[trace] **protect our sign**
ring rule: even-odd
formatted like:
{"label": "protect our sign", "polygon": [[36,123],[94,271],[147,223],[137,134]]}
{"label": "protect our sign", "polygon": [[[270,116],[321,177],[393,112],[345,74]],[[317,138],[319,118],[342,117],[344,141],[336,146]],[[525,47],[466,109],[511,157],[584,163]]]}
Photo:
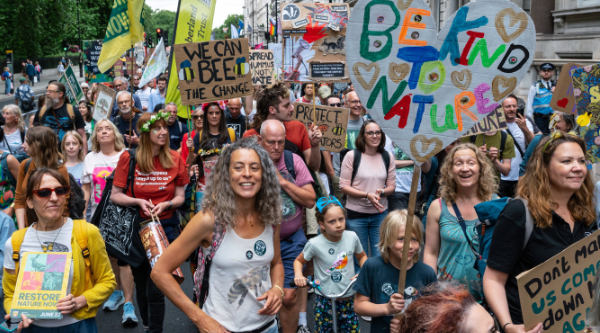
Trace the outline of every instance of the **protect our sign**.
{"label": "protect our sign", "polygon": [[599,250],[600,242],[600,230],[570,246],[560,253],[538,266],[517,276],[518,289],[525,326],[525,331],[529,331],[539,323],[543,323],[543,331],[548,333],[579,332],[584,332],[586,314],[593,302],[594,281],[600,264]]}
{"label": "protect our sign", "polygon": [[519,80],[525,75],[531,64],[535,47],[535,28],[531,17],[514,3],[503,0],[480,0],[468,3],[451,16],[438,34],[433,13],[424,0],[399,0],[395,1],[359,1],[354,8],[347,29],[347,49],[356,50],[347,54],[348,65],[355,90],[370,114],[399,147],[404,152],[419,165],[426,161],[465,133],[490,113],[497,109],[504,98],[516,88]]}
{"label": "protect our sign", "polygon": [[508,128],[506,121],[505,115],[503,109],[500,107],[489,114],[478,123],[466,133],[463,137],[475,135],[492,131],[502,130]]}
{"label": "protect our sign", "polygon": [[174,45],[182,104],[187,106],[202,103],[222,100],[251,95],[253,90],[249,63],[250,57],[247,38],[241,38]]}
{"label": "protect our sign", "polygon": [[335,152],[340,152],[343,148],[344,150],[349,113],[350,109],[315,105],[316,117],[313,113],[313,105],[305,103],[294,103],[294,108],[293,119],[302,122],[309,131],[313,126],[317,126],[321,130],[323,134],[321,141],[321,145],[326,151]]}

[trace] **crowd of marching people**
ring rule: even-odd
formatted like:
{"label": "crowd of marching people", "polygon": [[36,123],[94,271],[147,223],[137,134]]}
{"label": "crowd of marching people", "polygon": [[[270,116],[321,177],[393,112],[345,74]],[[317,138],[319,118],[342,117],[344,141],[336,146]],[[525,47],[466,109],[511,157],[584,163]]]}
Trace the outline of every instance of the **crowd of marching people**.
{"label": "crowd of marching people", "polygon": [[[162,75],[139,88],[140,74],[115,78],[111,86],[117,93],[108,118],[96,121],[93,115],[99,84],[82,84],[84,99],[69,102],[64,84],[54,81],[48,85],[30,125],[26,126],[19,105],[5,105],[0,116],[0,241],[4,246],[2,289],[5,319],[9,318],[21,258],[25,252],[73,252],[67,296],[57,301],[62,320],[20,318],[19,332],[97,332],[95,317],[98,310],[121,311],[123,325],[141,324],[145,333],[165,331],[165,297],[186,314],[201,332],[309,333],[307,317],[314,317],[316,332],[360,332],[360,320],[371,321],[371,332],[543,332],[543,323],[525,331],[516,276],[535,267],[598,229],[593,173],[586,167],[586,143],[576,134],[574,116],[556,113],[542,105],[555,84],[549,83],[554,67],[545,63],[541,80],[535,84],[527,102],[510,93],[501,103],[508,128],[459,139],[419,166],[416,207],[408,207],[416,166],[370,116],[350,84],[278,84],[256,88],[253,96],[197,105],[190,110],[190,119],[181,118],[176,103],[165,103],[167,78]],[[138,221],[157,220],[170,244],[155,263],[109,253],[97,224],[110,203],[140,214]],[[321,131],[292,119],[295,101],[350,109],[344,151],[332,154],[321,147]],[[474,265],[483,251],[477,228],[486,205],[501,205],[485,265]],[[173,272],[189,260],[194,278],[193,299],[188,297]],[[598,292],[587,322],[590,332],[600,332]],[[397,288],[403,259],[407,268],[404,291]],[[308,294],[316,293],[313,313],[307,313]],[[406,237],[410,237],[408,258],[402,256]],[[337,312],[332,313],[332,294]]]}

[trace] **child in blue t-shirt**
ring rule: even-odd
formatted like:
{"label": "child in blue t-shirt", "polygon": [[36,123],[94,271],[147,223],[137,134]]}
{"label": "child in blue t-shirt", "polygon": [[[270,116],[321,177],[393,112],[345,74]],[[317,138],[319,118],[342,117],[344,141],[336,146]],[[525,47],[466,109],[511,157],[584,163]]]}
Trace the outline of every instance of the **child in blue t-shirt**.
{"label": "child in blue t-shirt", "polygon": [[[320,227],[321,234],[309,240],[306,244],[303,251],[294,262],[295,283],[299,287],[305,287],[307,283],[302,273],[303,267],[307,261],[313,260],[316,279],[320,281],[320,293],[327,295],[340,295],[348,286],[352,279],[356,277],[354,267],[354,256],[358,261],[361,268],[367,258],[358,237],[354,232],[345,230],[346,211],[334,196],[318,199],[316,217]],[[360,333],[359,319],[354,311],[354,292],[351,288],[344,296],[336,301],[338,331],[348,333]],[[317,293],[314,309],[316,332],[332,332],[332,313],[330,300]]]}
{"label": "child in blue t-shirt", "polygon": [[419,261],[420,248],[423,242],[423,230],[421,222],[417,218],[413,218],[412,229],[412,236],[408,258],[405,288],[402,294],[398,294],[398,285],[407,217],[407,210],[396,210],[389,213],[384,220],[380,228],[380,241],[378,245],[380,252],[380,256],[369,258],[361,269],[358,279],[353,287],[356,292],[354,307],[355,312],[359,315],[372,317],[371,332],[390,332],[390,324],[395,314],[402,312],[415,298],[419,297],[423,288],[438,281],[434,269]]}

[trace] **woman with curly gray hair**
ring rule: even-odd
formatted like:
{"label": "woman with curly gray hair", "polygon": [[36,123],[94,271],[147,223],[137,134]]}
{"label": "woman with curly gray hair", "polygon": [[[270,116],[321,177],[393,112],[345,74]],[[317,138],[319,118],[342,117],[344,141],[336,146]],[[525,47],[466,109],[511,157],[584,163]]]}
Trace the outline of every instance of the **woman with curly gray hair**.
{"label": "woman with curly gray hair", "polygon": [[[202,204],[203,211],[194,216],[176,241],[167,248],[152,270],[151,277],[164,294],[195,323],[200,332],[236,332],[247,331],[273,333],[277,331],[275,316],[282,304],[284,272],[280,254],[279,223],[282,218],[280,188],[276,169],[267,152],[252,138],[245,138],[225,148],[209,176]],[[171,273],[183,263],[190,254],[200,248],[197,271],[194,275],[195,289],[198,301],[204,305],[195,304],[185,295]],[[208,297],[201,296],[202,291],[208,291]],[[203,277],[206,268],[207,277]]]}
{"label": "woman with curly gray hair", "polygon": [[441,281],[457,281],[467,287],[477,302],[481,302],[483,294],[481,280],[478,276],[478,271],[473,266],[474,257],[472,247],[478,249],[479,245],[475,229],[478,218],[474,208],[476,204],[496,198],[498,180],[491,162],[473,143],[461,143],[450,150],[441,167],[439,197],[430,205],[427,216],[426,238],[423,262],[432,267]]}

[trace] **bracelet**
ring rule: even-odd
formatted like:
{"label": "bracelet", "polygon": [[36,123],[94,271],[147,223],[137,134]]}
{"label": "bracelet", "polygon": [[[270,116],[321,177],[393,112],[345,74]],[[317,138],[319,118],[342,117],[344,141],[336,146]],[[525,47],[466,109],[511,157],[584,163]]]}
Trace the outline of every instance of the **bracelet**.
{"label": "bracelet", "polygon": [[169,201],[170,207],[169,205],[169,209],[171,209],[173,205],[172,206],[172,201]]}
{"label": "bracelet", "polygon": [[506,329],[507,324],[508,325],[513,323],[508,322],[510,323],[506,323],[503,327],[503,331],[506,332],[505,327]]}
{"label": "bracelet", "polygon": [[368,199],[369,192],[367,192],[367,194],[365,198]]}
{"label": "bracelet", "polygon": [[282,293],[282,299],[283,299],[285,294],[282,288],[277,285],[274,285],[271,287],[279,289]]}

